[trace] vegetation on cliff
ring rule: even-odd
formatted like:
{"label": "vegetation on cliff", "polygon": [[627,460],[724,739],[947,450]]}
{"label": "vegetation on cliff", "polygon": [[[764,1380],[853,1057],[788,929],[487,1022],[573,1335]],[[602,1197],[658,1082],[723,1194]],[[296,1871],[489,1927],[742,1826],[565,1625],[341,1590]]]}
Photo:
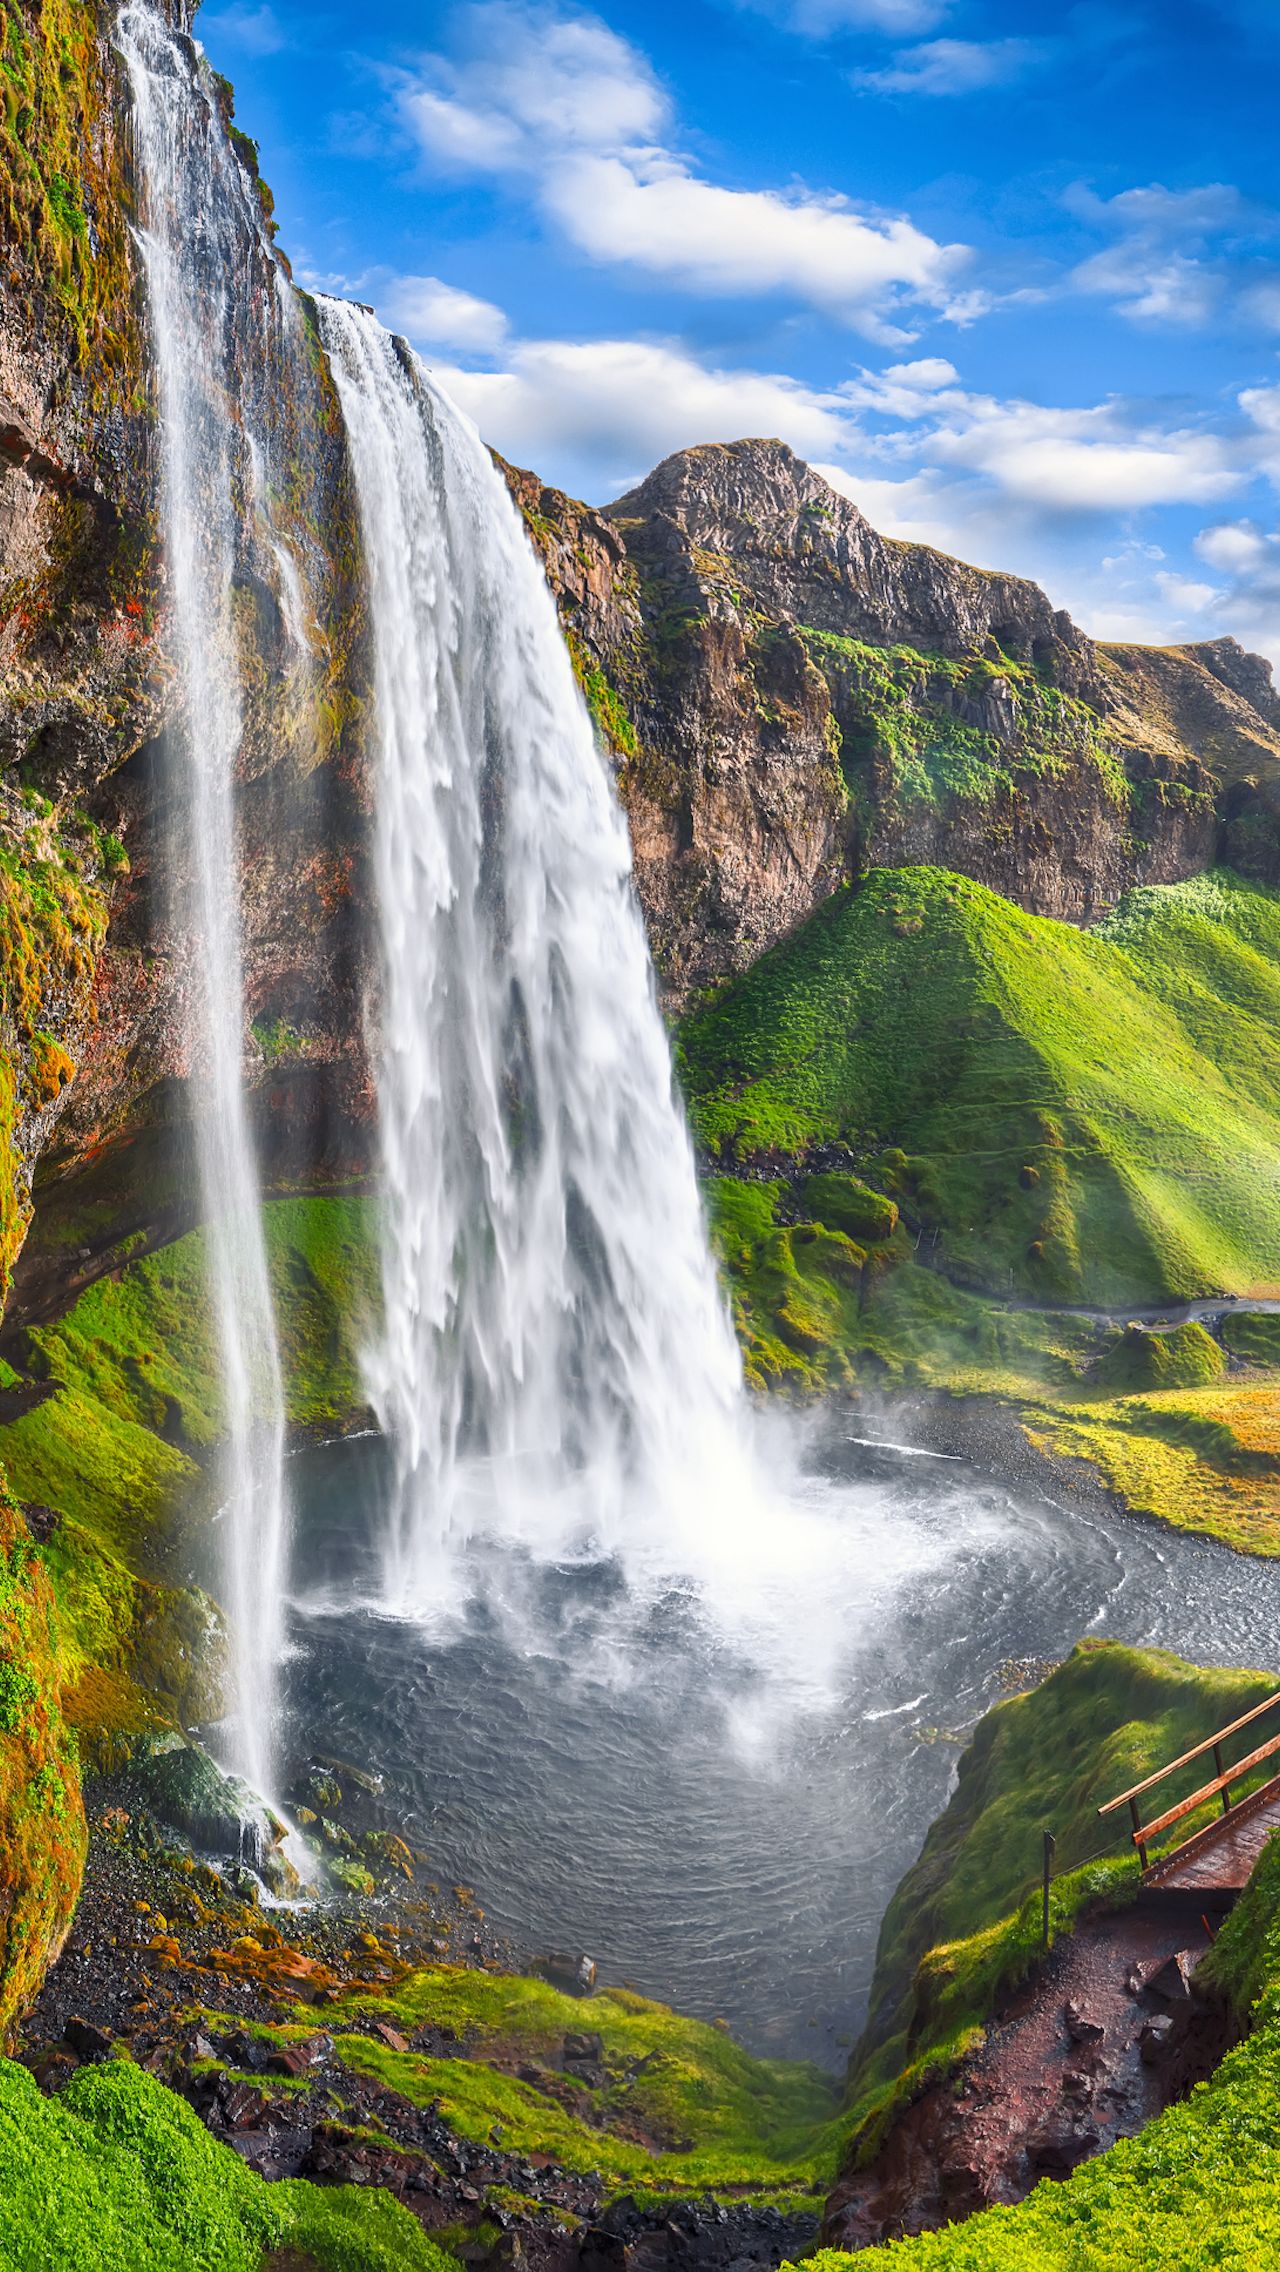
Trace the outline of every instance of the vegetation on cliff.
{"label": "vegetation on cliff", "polygon": [[823,2250],[807,2261],[813,2272],[848,2272],[881,2263],[897,2272],[1134,2272],[1157,2265],[1181,2272],[1262,2272],[1280,2253],[1280,2139],[1274,2114],[1280,2090],[1280,1840],[1273,1838],[1204,1968],[1252,2023],[1250,2034],[1190,2096],[1153,2121],[1139,2136],[1086,2163],[1063,2182],[1043,2181],[1018,2207],[993,2207],[945,2230],[852,2256]]}
{"label": "vegetation on cliff", "polygon": [[76,1742],[62,1715],[60,1637],[52,1590],[38,1550],[14,1502],[0,1484],[0,2041],[35,1993],[70,1924],[79,1890],[86,1845]]}
{"label": "vegetation on cliff", "polygon": [[804,1160],[817,1147],[844,1145],[855,1169],[899,1198],[950,1277],[977,1287],[1108,1305],[1260,1290],[1280,1282],[1280,1229],[1268,1178],[1280,1130],[1280,896],[1222,871],[1178,886],[1132,893],[1115,915],[1090,933],[1030,915],[966,878],[927,869],[876,872],[830,901],[805,927],[684,1024],[680,1052],[696,1131],[719,1161]]}
{"label": "vegetation on cliff", "polygon": [[[1280,1442],[1275,1419],[1280,1336],[1244,1303],[1280,1283],[1280,1229],[1269,1168],[1280,1133],[1280,895],[1222,870],[1180,885],[1134,892],[1092,933],[1029,915],[964,877],[920,869],[873,872],[683,1023],[678,1053],[695,1129],[712,1160],[708,1203],[752,1382],[806,1395],[830,1388],[927,1390],[1000,1396],[1016,1406],[1039,1449],[1087,1462],[1132,1507],[1256,1550],[1280,1552]],[[1239,1316],[1126,1327],[1105,1312],[1211,1296],[1243,1297]],[[883,1214],[852,1222],[836,1193],[841,1186],[878,1193]]]}
{"label": "vegetation on cliff", "polygon": [[[1127,1821],[1099,1822],[1097,1806],[1273,1693],[1273,1674],[1197,1668],[1165,1652],[1083,1641],[1041,1685],[994,1707],[980,1722],[960,1763],[956,1790],[890,1904],[881,1927],[868,2024],[850,2065],[850,2153],[864,2157],[881,2138],[887,2119],[922,2073],[959,2056],[1040,1953],[1042,1832],[1050,1829],[1057,1839],[1054,1920],[1059,1930],[1092,1898],[1137,1884]],[[1169,1780],[1168,1804],[1196,1789],[1203,1777],[1194,1766]]]}
{"label": "vegetation on cliff", "polygon": [[[458,2053],[445,2057],[389,2047],[374,2030],[341,2035],[342,2060],[419,2105],[435,2105],[458,2134],[485,2143],[497,2127],[508,2151],[548,2153],[567,2170],[601,2173],[609,2190],[637,2198],[692,2198],[704,2192],[765,2199],[785,2207],[812,2207],[829,2182],[838,2136],[836,2096],[830,2078],[811,2066],[752,2057],[722,2028],[686,2017],[623,1988],[611,1987],[582,2002],[537,1979],[443,1967],[412,1973],[379,2002],[377,2017],[412,2036],[425,2027],[458,2038]],[[599,2042],[597,2081],[574,2089],[568,2105],[556,2066],[565,2037],[586,2028]],[[358,2025],[368,1994],[335,2009],[333,2023]],[[298,2032],[308,2032],[308,2014],[302,2010]]]}
{"label": "vegetation on cliff", "polygon": [[[217,1624],[210,1605],[171,1586],[173,1548],[206,1505],[201,1477],[221,1424],[215,1331],[204,1296],[204,1234],[194,1231],[153,1253],[139,1255],[91,1285],[55,1323],[31,1328],[9,1347],[21,1366],[18,1416],[0,1425],[0,1460],[16,1492],[64,1517],[44,1552],[63,1616],[62,1663],[66,1681],[81,1684],[71,1707],[91,1724],[104,1713],[134,1715],[144,1707],[129,1685],[130,1668],[141,1669],[146,1689],[191,1711],[199,1695],[217,1705]],[[358,1353],[376,1298],[376,1263],[368,1203],[356,1197],[274,1201],[263,1211],[291,1423],[297,1427],[341,1429],[364,1411]],[[90,1676],[105,1669],[125,1680],[108,1687]]]}

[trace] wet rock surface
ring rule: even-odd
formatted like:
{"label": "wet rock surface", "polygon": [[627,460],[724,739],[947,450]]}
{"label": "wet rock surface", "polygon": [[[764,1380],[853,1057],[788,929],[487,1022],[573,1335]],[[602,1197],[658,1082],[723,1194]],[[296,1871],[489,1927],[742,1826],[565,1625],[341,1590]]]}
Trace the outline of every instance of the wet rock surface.
{"label": "wet rock surface", "polygon": [[1219,2003],[1195,1995],[1194,1968],[1210,1944],[1206,1926],[1191,1912],[1137,1907],[1088,1921],[1059,1945],[1031,1982],[998,2015],[981,2049],[948,2079],[929,2086],[902,2114],[872,2165],[842,2178],[829,2199],[822,2229],[823,2245],[851,2250],[935,2228],[989,2205],[1021,2201],[1041,2179],[1064,2179],[1082,2162],[1138,2131],[1215,2066],[1237,2034]]}
{"label": "wet rock surface", "polygon": [[[414,1856],[411,1886],[389,1876],[376,1899],[265,1907],[252,1873],[188,1851],[139,1802],[142,1780],[134,1773],[93,1787],[90,1867],[72,1935],[25,2024],[20,2055],[43,2089],[56,2091],[81,2065],[113,2056],[131,2056],[187,2099],[208,2128],[265,2177],[384,2187],[472,2267],[527,2265],[549,2272],[661,2272],[662,2267],[773,2267],[811,2246],[818,2220],[754,2201],[692,2200],[653,2207],[608,2194],[600,2174],[565,2170],[550,2153],[517,2153],[456,2134],[434,2105],[423,2107],[343,2059],[344,2038],[360,2036],[395,2052],[464,2059],[471,2047],[446,2027],[424,2025],[407,2032],[379,2013],[379,2002],[413,1966],[436,1961],[510,1971],[516,1961],[465,1887],[443,1891],[425,1879],[426,1857]],[[538,2067],[513,2069],[581,2119],[598,2120],[592,2095],[604,2082],[602,2038],[590,2028],[590,1998],[580,1979],[584,2019]],[[298,1772],[359,1827],[337,1778],[357,1774],[343,1763],[311,1761]],[[316,2024],[298,2027],[298,2008],[310,2006]],[[358,1794],[372,1808],[376,1791]]]}

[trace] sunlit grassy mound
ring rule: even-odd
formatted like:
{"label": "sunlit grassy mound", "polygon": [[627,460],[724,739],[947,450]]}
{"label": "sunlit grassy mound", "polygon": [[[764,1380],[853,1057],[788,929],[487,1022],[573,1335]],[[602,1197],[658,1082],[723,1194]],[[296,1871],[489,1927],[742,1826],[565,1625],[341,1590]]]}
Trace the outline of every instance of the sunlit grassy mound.
{"label": "sunlit grassy mound", "polygon": [[[1054,1926],[1064,1930],[1083,1903],[1100,1894],[1119,1898],[1137,1879],[1126,1819],[1098,1820],[1099,1805],[1259,1702],[1278,1686],[1273,1674],[1195,1667],[1167,1652],[1083,1641],[1039,1687],[995,1706],[981,1721],[961,1761],[956,1790],[889,1905],[881,1928],[868,2024],[851,2065],[849,2126],[852,2157],[866,2160],[910,2080],[961,2055],[1040,1954],[1042,1832],[1057,1836]],[[1188,1794],[1204,1777],[1200,1762],[1169,1780],[1167,1803]]]}
{"label": "sunlit grassy mound", "polygon": [[0,2263],[6,2272],[260,2272],[276,2250],[291,2249],[290,2263],[336,2272],[456,2272],[452,2261],[387,2194],[364,2188],[323,2189],[298,2181],[268,2185],[229,2148],[212,2139],[183,2100],[126,2060],[83,2068],[56,2098],[44,2098],[25,2069],[0,2060]]}
{"label": "sunlit grassy mound", "polygon": [[1271,1556],[1280,1555],[1280,1377],[1265,1381],[1232,1379],[1210,1388],[1171,1389],[1140,1396],[1094,1399],[1028,1414],[1031,1441],[1057,1454],[1087,1460],[1132,1510],[1219,1538],[1234,1547]]}
{"label": "sunlit grassy mound", "polygon": [[1275,1186],[1280,1144],[1280,896],[1222,870],[1176,886],[1138,890],[1092,932],[1032,916],[967,878],[931,869],[878,871],[836,895],[811,920],[683,1025],[680,1060],[696,1130],[723,1163],[759,1157],[801,1162],[814,1146],[847,1145],[850,1170],[891,1197],[929,1238],[929,1260],[971,1286],[1105,1306],[1280,1285],[1280,1215]]}
{"label": "sunlit grassy mound", "polygon": [[1280,2258],[1280,1873],[1280,1840],[1274,1839],[1206,1964],[1242,2013],[1252,2010],[1253,2032],[1187,2100],[1163,2114],[1134,2139],[1085,2164],[1064,2182],[1044,2182],[1017,2208],[993,2207],[941,2232],[851,2256],[825,2250],[807,2261],[818,2272],[845,2272],[880,2262],[896,2272],[1171,2272],[1263,2272]]}

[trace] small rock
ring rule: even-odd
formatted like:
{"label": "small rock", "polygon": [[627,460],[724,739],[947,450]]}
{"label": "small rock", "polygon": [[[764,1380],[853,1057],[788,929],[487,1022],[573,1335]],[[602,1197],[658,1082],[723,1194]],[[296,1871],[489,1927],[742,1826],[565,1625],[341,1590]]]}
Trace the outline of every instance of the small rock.
{"label": "small rock", "polygon": [[407,2053],[410,2047],[404,2036],[386,2021],[379,2021],[374,2024],[371,2032],[387,2047],[398,2053]]}
{"label": "small rock", "polygon": [[1077,2044],[1092,2044],[1100,2042],[1105,2036],[1105,2026],[1071,1999],[1065,2003],[1063,2015],[1065,2026],[1070,2039]]}
{"label": "small rock", "polygon": [[1169,2013],[1154,2016],[1145,2022],[1139,2034],[1140,2057],[1145,2065],[1156,2066],[1166,2056],[1175,2022]]}
{"label": "small rock", "polygon": [[1188,1950],[1174,1952],[1159,1968],[1146,1976],[1144,1984],[1145,1994],[1166,2003],[1185,2003],[1190,1997],[1190,1977],[1196,1961],[1194,1953]]}
{"label": "small rock", "polygon": [[597,1978],[597,1967],[594,1961],[585,1955],[576,1956],[560,1953],[552,1953],[540,1961],[536,1969],[549,1983],[578,1995],[587,1995],[593,1992]]}
{"label": "small rock", "polygon": [[312,2063],[303,2044],[288,2042],[273,2046],[264,2064],[267,2072],[297,2078],[305,2074]]}
{"label": "small rock", "polygon": [[563,2041],[563,2058],[567,2064],[580,2064],[597,2065],[603,2060],[604,2052],[603,2037],[597,2033],[581,2032],[566,2032]]}
{"label": "small rock", "polygon": [[84,2059],[93,2059],[106,2055],[111,2049],[115,2039],[112,2030],[89,2022],[80,2017],[73,2016],[67,2020],[63,2032],[64,2040],[77,2055]]}
{"label": "small rock", "polygon": [[223,2119],[232,2131],[241,2131],[259,2126],[269,2113],[268,2103],[263,2094],[253,2085],[242,2081],[231,2084],[222,2101]]}
{"label": "small rock", "polygon": [[63,1520],[61,1512],[43,1504],[32,1502],[20,1502],[20,1509],[31,1537],[38,1544],[46,1544],[61,1527]]}

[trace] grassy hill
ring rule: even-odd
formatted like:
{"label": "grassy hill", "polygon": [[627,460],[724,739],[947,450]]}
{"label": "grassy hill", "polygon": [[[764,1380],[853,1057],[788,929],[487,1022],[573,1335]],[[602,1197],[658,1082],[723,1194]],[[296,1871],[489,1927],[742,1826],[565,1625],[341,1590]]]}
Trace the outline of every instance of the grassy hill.
{"label": "grassy hill", "polygon": [[880,871],[835,896],[800,930],[684,1024],[679,1050],[696,1132],[719,1162],[804,1163],[816,1150],[843,1145],[857,1174],[899,1200],[910,1226],[927,1234],[929,1258],[961,1284],[1055,1301],[1119,1306],[1221,1292],[1273,1292],[1280,1284],[1280,896],[1224,871],[1132,895],[1093,932],[1029,915],[971,880],[932,869]]}

